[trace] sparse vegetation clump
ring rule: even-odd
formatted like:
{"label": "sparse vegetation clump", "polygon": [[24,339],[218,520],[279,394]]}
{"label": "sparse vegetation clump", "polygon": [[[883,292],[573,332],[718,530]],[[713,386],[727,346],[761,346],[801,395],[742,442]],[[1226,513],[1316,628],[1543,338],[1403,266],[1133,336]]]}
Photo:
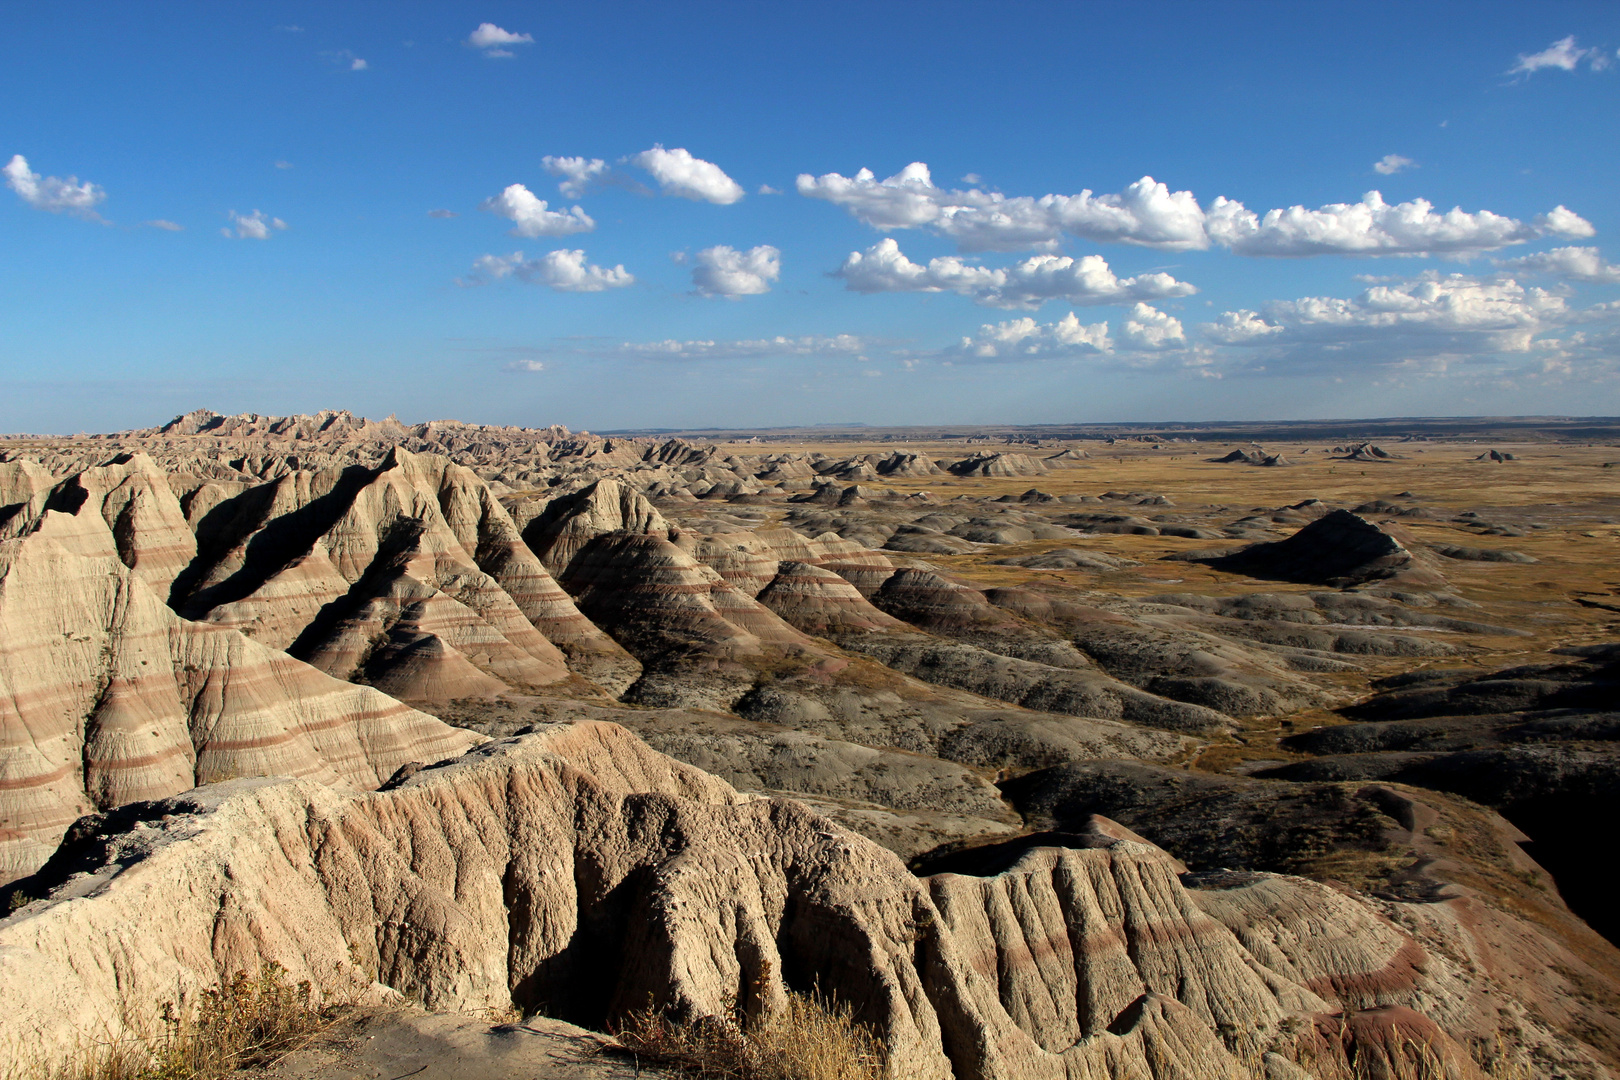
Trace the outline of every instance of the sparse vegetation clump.
{"label": "sparse vegetation clump", "polygon": [[238,1067],[267,1065],[305,1044],[335,1019],[337,1007],[317,999],[309,981],[292,984],[281,966],[268,962],[256,973],[240,972],[217,988],[204,991],[199,1000],[188,1008],[172,1001],[161,1004],[154,1021],[148,1023],[149,1034],[129,1034],[99,1042],[90,1042],[67,1060],[31,1066],[13,1065],[2,1074],[6,1080],[222,1080]]}
{"label": "sparse vegetation clump", "polygon": [[725,1017],[703,1017],[691,1022],[676,1021],[663,1011],[650,1008],[628,1015],[616,1035],[620,1047],[636,1056],[674,1067],[691,1075],[720,1080],[878,1080],[885,1075],[884,1045],[869,1027],[855,1020],[849,1005],[814,994],[789,993],[785,1006],[761,1018],[745,1019],[734,1006]]}

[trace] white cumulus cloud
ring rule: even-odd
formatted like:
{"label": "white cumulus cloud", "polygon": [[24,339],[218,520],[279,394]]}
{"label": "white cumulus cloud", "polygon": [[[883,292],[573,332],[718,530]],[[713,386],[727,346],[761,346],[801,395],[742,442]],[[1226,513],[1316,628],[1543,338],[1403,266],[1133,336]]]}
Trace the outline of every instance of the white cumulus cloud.
{"label": "white cumulus cloud", "polygon": [[871,171],[863,168],[854,176],[801,174],[795,183],[800,194],[839,204],[860,221],[880,230],[926,227],[955,240],[963,251],[1013,250],[1054,246],[1063,233],[1100,242],[1123,242],[1176,250],[1208,247],[1201,210],[1191,191],[1171,192],[1166,185],[1145,176],[1118,194],[1096,195],[1088,189],[1079,194],[1011,197],[978,189],[941,189],[934,185],[928,165],[916,161],[893,176],[879,182]]}
{"label": "white cumulus cloud", "polygon": [[[1527,286],[1508,276],[1425,273],[1410,279],[1374,279],[1363,292],[1351,297],[1318,296],[1265,304],[1262,315],[1246,310],[1224,312],[1218,321],[1199,327],[1209,345],[1193,347],[1228,365],[1261,373],[1345,371],[1359,368],[1400,377],[1463,374],[1471,378],[1612,373],[1619,373],[1620,303],[1603,303],[1576,309],[1562,293]],[[1579,271],[1604,268],[1599,259],[1578,255],[1528,256],[1514,264],[1572,264]]]}
{"label": "white cumulus cloud", "polygon": [[942,356],[955,360],[1008,361],[1067,358],[1108,353],[1114,349],[1107,322],[1084,324],[1071,312],[1062,319],[1051,323],[1040,323],[1028,317],[982,326],[976,335],[962,337],[959,344],[944,350]]}
{"label": "white cumulus cloud", "polygon": [[1281,333],[1284,329],[1279,325],[1269,324],[1253,310],[1240,309],[1221,313],[1214,322],[1201,324],[1199,328],[1205,338],[1224,344],[1246,344]]}
{"label": "white cumulus cloud", "polygon": [[460,282],[465,285],[479,285],[510,276],[526,282],[541,284],[558,291],[573,292],[598,292],[632,285],[636,279],[619,264],[610,269],[587,263],[584,250],[558,249],[536,259],[526,259],[521,251],[506,256],[484,255],[475,262],[471,275]]}
{"label": "white cumulus cloud", "polygon": [[683,148],[666,150],[661,144],[626,159],[631,163],[651,174],[665,194],[722,205],[735,203],[744,197],[744,189],[715,164],[695,157]]}
{"label": "white cumulus cloud", "polygon": [[1187,342],[1181,321],[1144,303],[1137,303],[1132,309],[1121,330],[1120,339],[1128,348],[1147,351],[1156,351],[1184,346]]}
{"label": "white cumulus cloud", "polygon": [[1565,299],[1538,288],[1525,288],[1512,279],[1490,280],[1462,274],[1428,275],[1411,281],[1373,285],[1353,299],[1314,297],[1268,305],[1268,313],[1291,329],[1360,330],[1427,329],[1451,332],[1518,332],[1561,320],[1569,311]]}
{"label": "white cumulus cloud", "polygon": [[1562,296],[1503,277],[1426,273],[1414,279],[1377,282],[1354,297],[1310,297],[1266,304],[1264,320],[1251,311],[1225,312],[1216,323],[1200,326],[1206,339],[1250,356],[1270,370],[1306,369],[1357,364],[1418,372],[1442,373],[1452,364],[1482,365],[1480,371],[1509,364],[1512,357],[1533,358],[1559,347],[1549,333],[1576,323],[1614,321],[1599,307],[1573,311]]}
{"label": "white cumulus cloud", "polygon": [[1570,35],[1535,53],[1518,55],[1516,64],[1506,73],[1510,75],[1522,74],[1527,76],[1539,70],[1550,68],[1573,72],[1584,59],[1592,70],[1602,70],[1609,65],[1610,59],[1603,50],[1596,48],[1581,48],[1577,46],[1575,37]]}
{"label": "white cumulus cloud", "polygon": [[558,190],[565,198],[580,199],[593,181],[599,181],[608,173],[608,166],[603,159],[588,159],[582,156],[564,157],[548,155],[542,158],[542,165],[551,175],[563,178],[558,186]]}
{"label": "white cumulus cloud", "polygon": [[1101,256],[1089,255],[1076,259],[1068,256],[1036,255],[1005,268],[989,268],[952,256],[936,257],[924,266],[907,259],[893,238],[884,238],[864,252],[852,252],[835,275],[843,278],[849,290],[865,293],[896,292],[955,292],[987,306],[1032,310],[1052,299],[1079,305],[1118,304],[1191,295],[1197,288],[1160,271],[1119,279]]}
{"label": "white cumulus cloud", "polygon": [[511,33],[492,23],[483,22],[469,35],[465,43],[471,47],[485,50],[485,56],[493,58],[508,58],[514,55],[507,46],[534,44],[533,35],[526,33]]}
{"label": "white cumulus cloud", "polygon": [[1620,265],[1605,262],[1598,248],[1568,246],[1518,258],[1499,261],[1496,265],[1509,269],[1532,273],[1543,273],[1568,280],[1593,283],[1620,283]]}
{"label": "white cumulus cloud", "polygon": [[543,236],[562,236],[592,231],[596,223],[577,205],[567,210],[550,210],[546,201],[536,197],[523,184],[511,184],[498,195],[489,198],[480,203],[479,208],[506,218],[516,223],[510,235],[532,238]]}
{"label": "white cumulus cloud", "polygon": [[1589,222],[1560,204],[1547,214],[1539,215],[1535,220],[1536,226],[1542,233],[1570,238],[1582,239],[1595,235],[1596,230]]}
{"label": "white cumulus cloud", "polygon": [[273,230],[285,230],[289,227],[282,219],[266,215],[256,208],[249,215],[243,215],[231,210],[227,215],[232,225],[221,230],[223,235],[230,238],[265,240],[270,238]]}
{"label": "white cumulus cloud", "polygon": [[731,298],[767,293],[770,289],[770,283],[778,279],[780,272],[780,250],[770,245],[760,245],[746,251],[738,251],[723,244],[698,251],[693,260],[692,280],[696,289],[701,295]]}
{"label": "white cumulus cloud", "polygon": [[1413,159],[1397,154],[1392,153],[1386,155],[1373,165],[1374,170],[1383,175],[1393,175],[1406,169],[1418,167]]}
{"label": "white cumulus cloud", "polygon": [[1429,201],[1420,199],[1393,205],[1385,203],[1379,191],[1370,191],[1357,203],[1328,205],[1312,210],[1298,205],[1257,215],[1238,202],[1218,197],[1209,210],[1207,227],[1211,238],[1239,254],[1263,256],[1304,256],[1328,254],[1379,255],[1474,254],[1532,240],[1549,233],[1573,236],[1590,235],[1591,225],[1561,206],[1531,224],[1483,210],[1472,214],[1459,208],[1437,214]]}
{"label": "white cumulus cloud", "polygon": [[505,367],[506,371],[533,373],[545,371],[545,365],[543,361],[531,359],[523,359],[509,362]]}
{"label": "white cumulus cloud", "polygon": [[0,171],[5,176],[7,184],[25,203],[37,209],[55,213],[64,213],[94,221],[102,221],[94,208],[107,198],[102,187],[88,181],[80,182],[76,176],[70,176],[64,180],[53,176],[43,176],[32,171],[23,155],[17,153]]}
{"label": "white cumulus cloud", "polygon": [[[924,228],[954,240],[962,251],[1052,250],[1065,235],[1098,242],[1118,242],[1171,250],[1205,249],[1217,243],[1245,256],[1475,254],[1551,234],[1572,237],[1591,236],[1590,225],[1562,206],[1528,223],[1486,211],[1436,213],[1431,203],[1421,199],[1389,206],[1378,192],[1368,192],[1359,203],[1331,204],[1313,210],[1300,206],[1255,213],[1238,201],[1219,196],[1205,208],[1190,191],[1176,191],[1146,175],[1119,193],[1006,197],[998,192],[937,188],[925,163],[915,162],[881,182],[866,168],[849,178],[837,173],[798,176],[798,193],[844,207],[853,217],[878,230]],[[1391,154],[1374,167],[1391,173],[1415,163]]]}

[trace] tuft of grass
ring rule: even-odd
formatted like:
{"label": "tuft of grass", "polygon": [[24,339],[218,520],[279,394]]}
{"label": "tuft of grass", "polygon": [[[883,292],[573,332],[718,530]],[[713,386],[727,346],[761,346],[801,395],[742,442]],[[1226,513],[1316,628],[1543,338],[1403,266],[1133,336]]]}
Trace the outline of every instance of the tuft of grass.
{"label": "tuft of grass", "polygon": [[856,1021],[848,1005],[816,994],[788,993],[785,1006],[760,1018],[744,1019],[733,1003],[725,1017],[703,1017],[691,1022],[677,1022],[662,1011],[649,1008],[626,1016],[616,1036],[618,1046],[636,1056],[671,1066],[687,1074],[714,1080],[881,1080],[885,1075],[885,1052],[881,1041],[870,1028]]}
{"label": "tuft of grass", "polygon": [[1426,1042],[1403,1036],[1389,1044],[1362,1047],[1320,1044],[1307,1050],[1296,1063],[1318,1080],[1482,1080],[1531,1080],[1535,1074],[1521,1056],[1513,1054],[1498,1035],[1494,1046],[1476,1047],[1471,1061],[1467,1055],[1447,1056]]}
{"label": "tuft of grass", "polygon": [[256,974],[241,972],[215,989],[206,990],[195,1004],[185,1008],[172,1001],[162,1003],[146,1035],[133,1033],[85,1045],[64,1060],[27,1067],[14,1064],[3,1072],[5,1080],[223,1080],[238,1067],[267,1065],[302,1046],[336,1019],[337,1008],[317,999],[308,980],[292,985],[280,965],[265,963]]}

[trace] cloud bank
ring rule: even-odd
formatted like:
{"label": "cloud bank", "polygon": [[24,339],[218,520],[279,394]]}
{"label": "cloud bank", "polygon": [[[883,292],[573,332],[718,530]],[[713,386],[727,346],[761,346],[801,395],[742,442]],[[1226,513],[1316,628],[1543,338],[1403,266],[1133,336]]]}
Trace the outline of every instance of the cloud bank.
{"label": "cloud bank", "polygon": [[1107,322],[1084,325],[1072,311],[1062,319],[1052,323],[1040,323],[1028,317],[982,326],[978,334],[962,337],[958,344],[945,350],[942,355],[947,359],[989,362],[1071,358],[1111,353],[1114,347]]}
{"label": "cloud bank", "polygon": [[779,336],[755,339],[724,339],[666,340],[641,343],[623,343],[605,351],[605,355],[650,359],[681,360],[726,359],[762,359],[780,357],[808,357],[857,358],[871,343],[856,335],[838,334],[827,336]]}
{"label": "cloud bank", "polygon": [[1031,310],[1052,299],[1085,306],[1130,303],[1144,300],[1189,296],[1197,291],[1195,287],[1161,272],[1120,279],[1101,256],[1089,255],[1076,259],[1068,256],[1036,255],[1007,268],[991,268],[969,263],[954,256],[937,257],[924,266],[907,259],[893,238],[885,238],[863,252],[852,252],[836,273],[851,291],[865,293],[902,292],[955,292],[986,306]]}
{"label": "cloud bank", "polygon": [[1530,273],[1542,273],[1572,281],[1609,284],[1620,283],[1620,265],[1604,262],[1598,247],[1568,247],[1553,248],[1547,252],[1496,262],[1502,268]]}
{"label": "cloud bank", "polygon": [[1229,311],[1198,328],[1204,340],[1249,355],[1248,362],[1273,372],[1314,371],[1333,366],[1405,367],[1439,373],[1452,364],[1501,366],[1555,356],[1587,338],[1583,332],[1566,333],[1580,324],[1615,322],[1613,304],[1574,310],[1563,295],[1535,287],[1527,287],[1511,277],[1426,273],[1410,280],[1376,283],[1354,297],[1310,297],[1264,304],[1264,315],[1248,310]]}
{"label": "cloud bank", "polygon": [[799,194],[840,205],[858,220],[880,230],[924,228],[954,240],[962,251],[1010,251],[1053,248],[1066,235],[1090,241],[1124,243],[1175,251],[1223,246],[1238,254],[1257,256],[1476,254],[1550,235],[1578,238],[1593,235],[1592,225],[1562,206],[1528,223],[1487,211],[1435,213],[1433,204],[1422,198],[1390,206],[1377,191],[1368,192],[1359,203],[1329,204],[1314,210],[1298,205],[1257,214],[1237,201],[1219,195],[1206,209],[1190,191],[1176,191],[1146,175],[1119,193],[1006,197],[998,192],[936,188],[927,165],[918,162],[882,182],[865,168],[854,176],[801,174],[796,180]]}

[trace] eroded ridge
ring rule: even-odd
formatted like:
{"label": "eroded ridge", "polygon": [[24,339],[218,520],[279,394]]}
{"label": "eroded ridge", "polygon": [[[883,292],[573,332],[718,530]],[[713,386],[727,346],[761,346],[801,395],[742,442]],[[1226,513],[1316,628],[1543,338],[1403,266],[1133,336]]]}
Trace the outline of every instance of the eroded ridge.
{"label": "eroded ridge", "polygon": [[[746,1012],[770,1008],[787,987],[817,986],[851,1004],[888,1042],[893,1076],[1099,1078],[1131,1071],[1158,1078],[1290,1075],[1288,1062],[1335,1022],[1342,1039],[1378,1040],[1395,1024],[1461,1063],[1460,1048],[1424,1011],[1468,1004],[1455,985],[1467,963],[1434,954],[1365,900],[1299,879],[1267,874],[1186,888],[1178,861],[1124,828],[1094,817],[1060,849],[1034,846],[990,876],[912,877],[894,855],[793,802],[740,795],[721,781],[656,753],[614,724],[558,724],[404,776],[377,793],[345,794],[306,780],[238,780],[85,820],[30,886],[45,895],[0,924],[0,1004],[27,1052],[51,1052],[138,1002],[210,987],[224,974],[269,960],[347,999],[410,997],[438,1010],[475,1010],[511,1004],[596,1026],[650,1002],[685,1017],[721,1014],[734,995]],[[1564,1064],[1594,1077],[1602,1068],[1571,1050]],[[1448,946],[1468,955],[1468,928],[1457,920]],[[1478,1006],[1453,1020],[1488,1025],[1496,1019]]]}

